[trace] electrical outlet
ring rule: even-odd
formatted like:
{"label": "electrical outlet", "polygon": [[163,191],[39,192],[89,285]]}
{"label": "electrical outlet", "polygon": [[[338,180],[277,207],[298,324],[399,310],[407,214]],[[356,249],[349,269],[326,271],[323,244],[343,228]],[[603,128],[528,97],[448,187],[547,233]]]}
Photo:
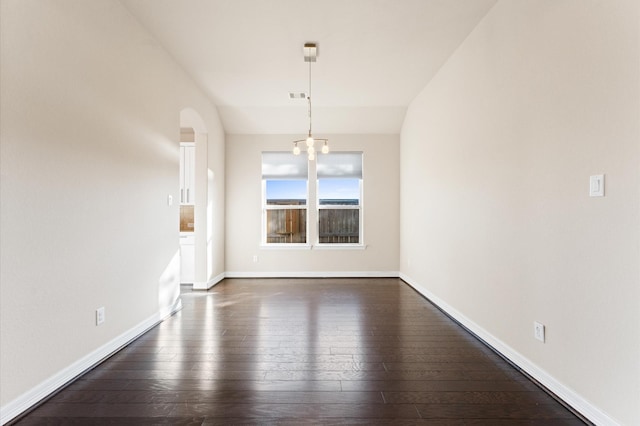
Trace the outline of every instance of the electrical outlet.
{"label": "electrical outlet", "polygon": [[100,325],[105,322],[105,308],[103,307],[101,307],[96,310],[96,325]]}
{"label": "electrical outlet", "polygon": [[538,322],[534,322],[534,337],[538,340],[544,343],[545,341],[545,326],[542,324]]}
{"label": "electrical outlet", "polygon": [[260,258],[256,255],[253,256],[253,261],[254,263],[258,263],[259,259]]}
{"label": "electrical outlet", "polygon": [[604,175],[590,175],[589,196],[592,197],[604,197]]}

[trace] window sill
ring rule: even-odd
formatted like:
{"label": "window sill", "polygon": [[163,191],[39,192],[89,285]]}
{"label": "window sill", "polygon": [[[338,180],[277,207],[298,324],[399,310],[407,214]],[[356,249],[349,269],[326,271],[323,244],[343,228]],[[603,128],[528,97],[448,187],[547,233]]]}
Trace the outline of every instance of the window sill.
{"label": "window sill", "polygon": [[366,244],[333,244],[328,243],[324,244],[317,244],[312,246],[314,250],[364,250],[368,247]]}
{"label": "window sill", "polygon": [[339,250],[366,250],[368,246],[365,244],[317,244],[313,245],[309,244],[283,243],[275,243],[269,244],[261,243],[259,247],[266,250]]}
{"label": "window sill", "polygon": [[272,244],[260,243],[260,249],[275,250],[309,250],[313,247],[309,244],[287,243],[270,243]]}

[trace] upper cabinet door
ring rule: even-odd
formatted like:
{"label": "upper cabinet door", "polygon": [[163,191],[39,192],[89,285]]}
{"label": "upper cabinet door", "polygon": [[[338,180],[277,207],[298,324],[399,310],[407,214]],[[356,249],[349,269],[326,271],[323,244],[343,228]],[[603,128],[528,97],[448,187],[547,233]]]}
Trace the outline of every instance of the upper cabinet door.
{"label": "upper cabinet door", "polygon": [[180,203],[184,205],[193,205],[195,200],[195,146],[192,144],[181,144],[180,149]]}

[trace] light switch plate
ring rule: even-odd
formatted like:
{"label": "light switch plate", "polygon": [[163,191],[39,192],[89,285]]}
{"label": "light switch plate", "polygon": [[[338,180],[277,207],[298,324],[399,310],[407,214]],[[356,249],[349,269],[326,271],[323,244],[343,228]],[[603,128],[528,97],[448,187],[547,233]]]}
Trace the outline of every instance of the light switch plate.
{"label": "light switch plate", "polygon": [[590,175],[589,196],[592,197],[604,197],[604,175]]}
{"label": "light switch plate", "polygon": [[103,307],[101,307],[96,310],[96,325],[100,325],[105,322],[105,308]]}
{"label": "light switch plate", "polygon": [[545,326],[541,323],[540,323],[536,321],[534,323],[534,338],[544,343],[545,341]]}

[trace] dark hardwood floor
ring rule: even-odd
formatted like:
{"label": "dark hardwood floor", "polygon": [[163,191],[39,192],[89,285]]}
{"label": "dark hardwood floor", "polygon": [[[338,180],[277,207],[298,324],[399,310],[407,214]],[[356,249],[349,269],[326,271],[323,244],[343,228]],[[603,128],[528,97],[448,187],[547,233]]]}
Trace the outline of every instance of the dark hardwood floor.
{"label": "dark hardwood floor", "polygon": [[343,424],[444,425],[461,424],[506,425],[584,425],[582,421],[398,279],[227,279],[207,292],[182,291],[184,309],[155,328],[54,396],[17,423],[21,425],[44,424],[102,424],[125,425],[167,424]]}

